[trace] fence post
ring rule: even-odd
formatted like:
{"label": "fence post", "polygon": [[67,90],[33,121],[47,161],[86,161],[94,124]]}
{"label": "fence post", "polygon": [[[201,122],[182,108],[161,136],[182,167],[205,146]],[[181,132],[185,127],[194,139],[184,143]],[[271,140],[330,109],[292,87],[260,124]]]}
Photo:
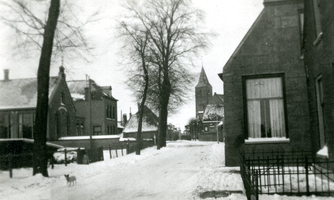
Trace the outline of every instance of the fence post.
{"label": "fence post", "polygon": [[111,147],[109,143],[109,151],[110,159],[112,159],[111,151]]}
{"label": "fence post", "polygon": [[121,143],[121,151],[123,157],[123,145]]}
{"label": "fence post", "polygon": [[306,155],[305,157],[305,163],[306,177],[306,182],[307,196],[309,196],[309,179],[308,174],[309,176],[308,169],[308,159]]}
{"label": "fence post", "polygon": [[10,153],[8,157],[9,161],[9,170],[10,178],[13,178],[12,164],[12,156]]}
{"label": "fence post", "polygon": [[67,150],[66,147],[64,153],[65,151],[65,156],[64,163],[65,161],[65,166],[67,166]]}
{"label": "fence post", "polygon": [[256,197],[255,195],[256,199],[257,200],[259,200],[259,191],[258,176],[258,170],[256,170],[255,173],[256,183],[255,181],[256,185]]}
{"label": "fence post", "polygon": [[127,142],[126,153],[127,154],[129,154],[129,142]]}
{"label": "fence post", "polygon": [[118,151],[117,153],[118,150],[116,145],[116,158],[118,158]]}

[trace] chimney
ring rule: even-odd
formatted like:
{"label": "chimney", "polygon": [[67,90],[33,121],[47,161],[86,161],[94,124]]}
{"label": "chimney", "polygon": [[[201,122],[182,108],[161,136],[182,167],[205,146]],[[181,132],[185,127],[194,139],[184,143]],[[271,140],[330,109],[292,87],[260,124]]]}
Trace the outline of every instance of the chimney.
{"label": "chimney", "polygon": [[7,81],[9,80],[9,69],[4,69],[4,80]]}
{"label": "chimney", "polygon": [[65,79],[66,78],[65,73],[64,74],[65,68],[62,66],[60,66],[59,69],[59,77],[61,77]]}
{"label": "chimney", "polygon": [[127,115],[125,114],[123,114],[123,125],[124,127],[127,122]]}

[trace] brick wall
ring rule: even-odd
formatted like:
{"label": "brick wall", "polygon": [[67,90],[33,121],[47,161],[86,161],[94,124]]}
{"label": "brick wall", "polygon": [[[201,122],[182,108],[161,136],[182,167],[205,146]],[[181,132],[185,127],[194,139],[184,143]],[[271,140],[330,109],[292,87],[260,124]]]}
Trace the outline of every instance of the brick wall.
{"label": "brick wall", "polygon": [[[280,149],[288,149],[292,147],[297,150],[307,150],[310,145],[309,133],[310,135],[308,103],[306,77],[303,62],[300,58],[301,54],[299,19],[298,21],[299,12],[298,10],[303,8],[303,1],[283,1],[275,2],[267,1],[264,9],[243,40],[223,69],[225,108],[224,132],[225,136],[225,158],[227,166],[233,166],[238,165],[239,161],[238,153],[241,148],[250,151],[260,148],[268,151]],[[290,139],[290,143],[279,144],[267,143],[252,145],[245,145],[244,141],[245,135],[245,123],[246,119],[243,98],[243,92],[242,77],[251,75],[270,74],[277,74],[279,73],[284,74],[286,110],[286,124]]]}
{"label": "brick wall", "polygon": [[[76,128],[75,130],[76,118],[75,120],[76,111],[73,103],[72,98],[68,90],[65,79],[61,78],[60,77],[58,86],[51,97],[51,101],[49,105],[48,122],[48,132],[47,136],[49,140],[54,140],[60,138],[58,137],[71,136],[76,135]],[[58,120],[58,126],[56,124]],[[60,97],[63,95],[63,98]],[[56,116],[58,116],[57,118],[56,120]]]}
{"label": "brick wall", "polygon": [[324,119],[325,135],[329,149],[330,159],[334,159],[334,84],[334,65],[333,67],[334,59],[334,12],[333,14],[334,5],[334,1],[320,1],[319,8],[321,19],[320,23],[323,36],[317,40],[318,35],[316,33],[315,18],[313,0],[306,0],[305,5],[305,67],[308,74],[308,90],[309,100],[310,118],[312,130],[313,151],[317,151],[321,148],[320,144],[318,111],[317,104],[316,87],[315,80],[322,75],[324,102],[324,114],[323,112]]}

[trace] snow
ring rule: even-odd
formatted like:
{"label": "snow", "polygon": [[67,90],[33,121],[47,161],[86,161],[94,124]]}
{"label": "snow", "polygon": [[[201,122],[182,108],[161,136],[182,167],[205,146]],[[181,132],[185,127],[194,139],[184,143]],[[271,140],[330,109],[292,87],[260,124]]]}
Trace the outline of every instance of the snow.
{"label": "snow", "polygon": [[289,138],[271,137],[273,138],[249,138],[245,140],[245,143],[265,143],[276,142],[274,143],[279,142],[288,142],[290,141]]}
{"label": "snow", "polygon": [[[119,150],[117,158],[110,159],[109,151],[104,152],[106,157],[104,161],[88,164],[90,165],[78,165],[75,163],[71,163],[66,166],[62,165],[55,165],[54,169],[49,168],[49,178],[42,177],[41,175],[31,176],[32,172],[32,168],[13,169],[13,179],[9,179],[9,171],[0,171],[0,200],[27,199],[69,199],[73,200],[80,199],[183,199],[200,199],[200,194],[209,191],[244,191],[242,180],[239,171],[239,167],[224,167],[224,143],[191,141],[177,141],[167,143],[167,147],[158,150],[154,147],[148,148],[141,151],[141,155],[130,154],[122,156]],[[290,197],[274,195],[262,195],[260,199],[322,199],[320,200],[331,199],[326,197]],[[246,195],[233,193],[229,197],[218,197],[217,199],[246,200]],[[68,186],[65,179],[64,174],[74,175],[77,179],[77,183],[72,186]]]}
{"label": "snow", "polygon": [[[68,137],[62,137],[58,139],[60,140],[85,140],[90,139],[90,136],[66,136]],[[92,139],[101,139],[120,138],[120,135],[94,135],[93,134]]]}
{"label": "snow", "polygon": [[318,154],[316,155],[324,156],[322,157],[328,158],[328,149],[326,145],[316,153]]}

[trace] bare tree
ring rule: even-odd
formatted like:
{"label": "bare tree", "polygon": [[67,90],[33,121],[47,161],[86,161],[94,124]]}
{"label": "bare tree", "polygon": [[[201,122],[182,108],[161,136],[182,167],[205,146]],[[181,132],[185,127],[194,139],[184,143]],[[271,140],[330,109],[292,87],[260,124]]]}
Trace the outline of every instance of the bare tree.
{"label": "bare tree", "polygon": [[136,139],[137,143],[136,155],[140,155],[142,144],[142,125],[145,103],[147,97],[147,93],[149,85],[149,61],[148,57],[149,55],[148,50],[149,39],[147,31],[140,30],[136,23],[121,21],[119,22],[120,26],[120,34],[124,39],[125,46],[122,46],[122,50],[125,51],[128,56],[128,61],[124,64],[128,66],[132,66],[128,71],[128,76],[130,77],[127,81],[127,85],[133,90],[135,91],[137,99],[141,102],[138,105],[138,126]]}
{"label": "bare tree", "polygon": [[[39,7],[35,11],[32,6],[40,6],[41,1],[36,2],[32,1],[14,0],[10,2],[3,2],[1,3],[13,13],[8,16],[1,16],[2,21],[14,29],[18,37],[17,42],[18,49],[25,51],[40,51],[40,56],[37,77],[37,97],[36,118],[34,132],[33,175],[40,173],[44,176],[48,177],[47,164],[47,149],[46,144],[47,126],[49,87],[50,68],[52,55],[58,55],[53,52],[59,52],[63,58],[67,51],[81,54],[79,48],[86,50],[89,50],[86,41],[81,32],[82,26],[88,23],[90,20],[80,25],[76,26],[71,25],[68,21],[64,20],[66,16],[60,17],[60,13],[64,15],[64,10],[60,10],[61,4],[60,0],[51,0],[49,4],[47,4],[49,7],[48,11],[43,11],[43,7]],[[68,5],[66,2],[62,5]],[[42,1],[45,3],[49,1]]]}
{"label": "bare tree", "polygon": [[[16,0],[8,1],[2,0],[0,4],[4,11],[0,17],[1,21],[10,27],[15,31],[15,37],[14,51],[16,55],[27,57],[34,57],[36,53],[41,51],[44,33],[48,17],[47,7],[50,5],[50,1],[46,0],[35,0],[31,1],[25,0]],[[89,57],[94,56],[90,51],[94,48],[86,41],[88,41],[84,34],[86,25],[97,20],[99,9],[84,19],[78,19],[78,8],[75,4],[68,0],[63,0],[59,10],[59,16],[57,21],[57,25],[54,36],[54,40],[52,50],[52,62],[59,61],[61,58],[62,62],[66,58],[69,60],[78,57],[85,59],[87,62]]]}
{"label": "bare tree", "polygon": [[128,5],[128,12],[133,15],[127,19],[132,20],[139,20],[142,26],[148,33],[150,41],[149,49],[150,51],[150,62],[157,68],[154,70],[156,79],[155,86],[156,89],[151,91],[158,93],[159,101],[159,126],[158,149],[162,147],[166,146],[167,122],[168,114],[168,106],[170,102],[170,98],[173,91],[179,89],[178,87],[174,88],[172,81],[182,79],[187,80],[189,77],[186,70],[191,64],[191,58],[200,50],[207,47],[207,38],[208,34],[198,29],[199,25],[203,22],[203,13],[199,10],[194,8],[189,0],[147,0],[141,4],[138,2],[133,2]]}

